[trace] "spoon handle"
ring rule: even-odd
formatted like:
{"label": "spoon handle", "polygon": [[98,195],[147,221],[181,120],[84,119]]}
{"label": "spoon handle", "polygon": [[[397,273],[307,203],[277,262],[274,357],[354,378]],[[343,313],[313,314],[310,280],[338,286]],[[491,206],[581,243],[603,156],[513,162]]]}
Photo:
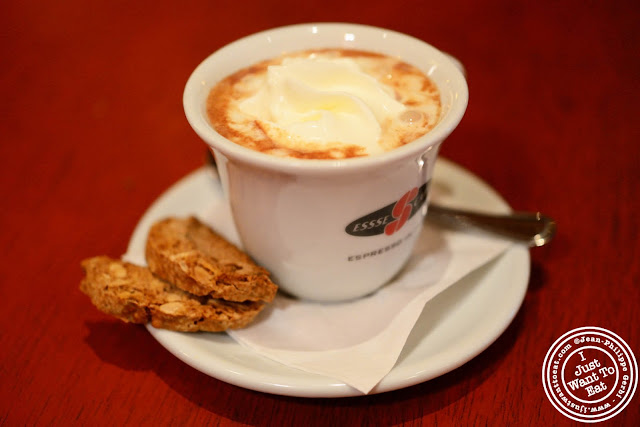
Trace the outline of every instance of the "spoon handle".
{"label": "spoon handle", "polygon": [[487,214],[443,207],[435,204],[429,204],[427,218],[439,224],[450,228],[465,229],[478,229],[525,243],[532,247],[541,246],[548,243],[553,237],[556,231],[556,222],[551,218],[538,212],[534,213],[524,212],[516,212],[509,214]]}

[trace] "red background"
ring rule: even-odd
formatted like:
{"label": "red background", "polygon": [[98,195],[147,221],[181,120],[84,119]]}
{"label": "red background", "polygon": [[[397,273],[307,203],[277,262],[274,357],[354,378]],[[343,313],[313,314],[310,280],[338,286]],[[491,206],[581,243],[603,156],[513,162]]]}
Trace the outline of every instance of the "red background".
{"label": "red background", "polygon": [[[98,0],[57,2],[7,1],[0,3],[0,201],[2,265],[0,299],[0,425],[163,425],[167,424],[332,425],[474,425],[575,425],[555,410],[545,397],[541,382],[541,366],[549,346],[566,331],[581,326],[600,326],[619,334],[640,356],[640,275],[639,210],[640,169],[638,23],[640,16],[638,2],[581,0],[524,2],[388,1],[199,1],[187,2]],[[380,395],[336,400],[306,399],[268,395],[231,386],[196,371],[171,356],[140,326],[124,325],[98,312],[78,290],[81,258],[101,254],[122,255],[133,228],[149,204],[171,184],[203,163],[204,146],[185,120],[181,103],[182,89],[192,69],[212,51],[244,35],[276,26],[311,21],[349,21],[385,27],[414,35],[462,59],[469,73],[470,101],[466,116],[441,153],[483,178],[517,209],[543,211],[557,218],[560,232],[550,246],[532,250],[532,273],[526,298],[512,325],[491,347],[461,368],[424,384]],[[640,418],[639,396],[628,407],[606,425],[638,425]]]}

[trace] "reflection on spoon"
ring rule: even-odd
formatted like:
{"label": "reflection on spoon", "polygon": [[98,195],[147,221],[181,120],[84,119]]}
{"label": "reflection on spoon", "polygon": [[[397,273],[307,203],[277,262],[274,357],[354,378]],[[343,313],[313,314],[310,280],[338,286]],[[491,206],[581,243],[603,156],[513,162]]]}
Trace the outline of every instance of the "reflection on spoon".
{"label": "reflection on spoon", "polygon": [[444,207],[431,203],[428,208],[427,219],[442,226],[459,230],[478,230],[495,234],[525,243],[531,247],[543,246],[551,241],[556,231],[556,222],[551,218],[538,212],[516,212],[508,214],[488,214]]}

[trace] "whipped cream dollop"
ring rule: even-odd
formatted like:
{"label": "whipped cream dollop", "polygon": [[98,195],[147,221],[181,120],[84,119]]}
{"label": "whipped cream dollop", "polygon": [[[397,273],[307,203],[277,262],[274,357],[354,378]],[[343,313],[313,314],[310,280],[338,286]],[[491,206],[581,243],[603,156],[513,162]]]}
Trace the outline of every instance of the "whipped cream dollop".
{"label": "whipped cream dollop", "polygon": [[423,136],[437,125],[441,112],[439,88],[420,69],[396,57],[371,52],[338,48],[328,48],[284,53],[280,56],[258,62],[248,67],[240,69],[221,80],[212,87],[207,98],[207,116],[212,126],[220,135],[241,146],[273,156],[306,159],[341,159],[380,154],[410,143]]}
{"label": "whipped cream dollop", "polygon": [[253,95],[239,103],[239,107],[242,112],[256,118],[265,133],[271,137],[289,139],[296,144],[305,142],[325,144],[336,143],[362,146],[369,155],[382,151],[379,143],[383,124],[402,113],[407,108],[395,99],[393,89],[383,84],[373,77],[363,72],[355,61],[349,58],[312,57],[297,57],[285,58],[281,64],[268,66],[266,81]]}

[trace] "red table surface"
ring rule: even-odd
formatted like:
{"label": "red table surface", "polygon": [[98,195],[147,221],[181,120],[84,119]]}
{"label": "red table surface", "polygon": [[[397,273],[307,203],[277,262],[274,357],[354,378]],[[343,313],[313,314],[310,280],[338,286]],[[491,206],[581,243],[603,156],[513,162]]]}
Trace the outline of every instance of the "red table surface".
{"label": "red table surface", "polygon": [[[285,2],[235,1],[137,2],[97,1],[8,1],[0,3],[0,140],[2,285],[0,291],[0,425],[446,425],[575,425],[549,403],[541,383],[541,366],[550,344],[567,331],[582,326],[602,326],[620,335],[640,357],[640,261],[639,224],[640,198],[638,2],[622,1],[457,2],[453,1]],[[532,272],[526,297],[512,324],[486,351],[456,370],[422,384],[384,394],[342,399],[310,399],[276,396],[240,388],[204,375],[170,355],[142,326],[125,324],[97,311],[79,290],[81,258],[102,254],[120,257],[141,214],[167,187],[203,163],[204,146],[185,120],[181,100],[184,85],[193,68],[212,51],[242,36],[276,26],[313,21],[357,22],[389,28],[416,36],[460,58],[467,68],[471,100],[465,117],[440,153],[483,178],[517,210],[541,210],[557,218],[558,237],[548,246],[531,250]],[[640,419],[638,394],[623,412],[601,425],[639,425]]]}

